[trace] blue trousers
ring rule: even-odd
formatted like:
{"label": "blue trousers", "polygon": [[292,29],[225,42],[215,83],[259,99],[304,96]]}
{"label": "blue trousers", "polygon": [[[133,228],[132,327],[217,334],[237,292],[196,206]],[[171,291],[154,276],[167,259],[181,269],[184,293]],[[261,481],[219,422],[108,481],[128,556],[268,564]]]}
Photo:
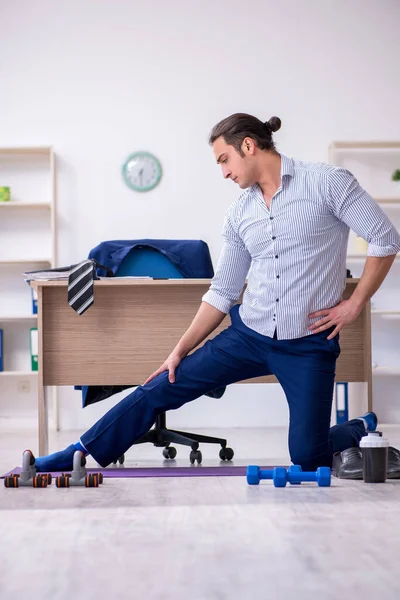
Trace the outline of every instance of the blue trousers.
{"label": "blue trousers", "polygon": [[174,384],[168,381],[168,372],[161,373],[146,385],[138,387],[100,418],[80,439],[88,451],[101,466],[105,467],[124,453],[143,435],[152,427],[158,414],[172,409],[176,409],[210,391],[245,379],[274,374],[283,388],[289,407],[289,450],[292,463],[301,465],[304,470],[314,470],[319,466],[331,466],[333,453],[357,445],[362,436],[366,434],[363,421],[356,419],[330,428],[330,423],[336,360],[340,354],[339,335],[330,340],[326,339],[332,329],[292,340],[280,340],[262,335],[249,328],[241,321],[237,304],[230,312],[232,324],[218,335],[193,353],[184,358],[176,370]]}

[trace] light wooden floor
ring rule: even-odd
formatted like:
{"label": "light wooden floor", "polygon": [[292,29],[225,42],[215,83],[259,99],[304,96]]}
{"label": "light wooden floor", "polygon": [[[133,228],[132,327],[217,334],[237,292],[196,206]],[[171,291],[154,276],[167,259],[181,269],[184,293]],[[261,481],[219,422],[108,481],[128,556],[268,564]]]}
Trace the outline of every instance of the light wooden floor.
{"label": "light wooden floor", "polygon": [[[313,484],[276,489],[270,481],[253,488],[248,486],[244,477],[109,479],[98,489],[75,488],[38,490],[29,488],[9,490],[0,485],[0,598],[51,600],[147,599],[156,600],[306,600],[346,600],[354,598],[400,600],[398,560],[400,545],[400,480],[375,485],[334,479],[331,488],[319,488]],[[236,452],[236,464],[261,463],[282,464],[287,458],[286,429],[270,429],[217,431],[227,435]],[[0,467],[3,472],[20,463],[21,452],[28,446],[36,451],[34,435],[2,434],[0,438]],[[127,465],[161,466],[160,450],[147,445],[128,452]],[[51,437],[52,451],[77,440],[78,434],[64,433]],[[381,427],[395,447],[400,447],[400,426]],[[204,447],[204,464],[218,464],[215,448]],[[187,466],[188,451],[182,448],[178,464]]]}

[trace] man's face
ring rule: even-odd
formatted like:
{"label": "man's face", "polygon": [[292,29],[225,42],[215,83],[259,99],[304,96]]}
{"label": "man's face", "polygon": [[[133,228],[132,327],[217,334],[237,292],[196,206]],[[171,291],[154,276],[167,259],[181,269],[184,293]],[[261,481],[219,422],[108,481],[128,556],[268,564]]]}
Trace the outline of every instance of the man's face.
{"label": "man's face", "polygon": [[[243,142],[242,147],[245,156],[241,156],[233,146],[227,144],[221,135],[213,144],[213,149],[217,164],[221,165],[223,175],[225,179],[231,179],[243,189],[250,187],[255,183],[252,161],[252,151],[249,152],[248,144],[246,144],[246,138]],[[250,139],[252,149],[253,143]]]}

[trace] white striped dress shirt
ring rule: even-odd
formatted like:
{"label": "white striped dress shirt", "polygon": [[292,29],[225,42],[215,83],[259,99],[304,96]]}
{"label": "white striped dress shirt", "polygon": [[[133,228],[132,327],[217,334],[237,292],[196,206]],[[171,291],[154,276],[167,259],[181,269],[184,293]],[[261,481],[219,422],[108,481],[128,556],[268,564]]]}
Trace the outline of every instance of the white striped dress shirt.
{"label": "white striped dress shirt", "polygon": [[345,169],[324,164],[303,162],[281,155],[281,185],[273,197],[269,210],[257,183],[244,191],[226,212],[223,233],[224,243],[212,284],[202,300],[227,314],[239,298],[248,275],[248,280],[239,313],[245,325],[263,335],[273,337],[276,329],[277,339],[292,339],[312,334],[308,327],[321,317],[309,318],[310,313],[334,306],[341,301],[346,282],[346,258],[349,229],[353,230],[368,242],[368,256],[382,257],[400,252],[400,236],[382,209],[360,185],[354,176]]}

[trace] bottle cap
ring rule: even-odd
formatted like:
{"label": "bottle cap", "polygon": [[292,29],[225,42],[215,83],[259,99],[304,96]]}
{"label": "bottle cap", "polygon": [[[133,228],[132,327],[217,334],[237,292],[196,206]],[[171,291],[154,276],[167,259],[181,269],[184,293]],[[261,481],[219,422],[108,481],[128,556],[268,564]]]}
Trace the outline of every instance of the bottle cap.
{"label": "bottle cap", "polygon": [[389,440],[383,437],[381,432],[377,431],[373,432],[368,432],[368,435],[362,437],[359,444],[360,448],[389,447]]}

